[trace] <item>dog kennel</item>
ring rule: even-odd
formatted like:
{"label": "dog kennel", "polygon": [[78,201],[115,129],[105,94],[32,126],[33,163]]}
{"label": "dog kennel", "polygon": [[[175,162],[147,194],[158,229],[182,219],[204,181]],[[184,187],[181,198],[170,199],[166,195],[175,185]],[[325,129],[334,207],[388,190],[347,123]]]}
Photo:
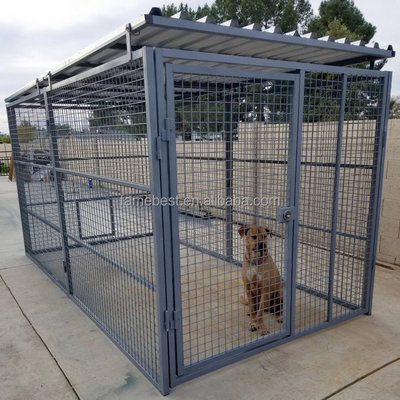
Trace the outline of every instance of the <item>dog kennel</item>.
{"label": "dog kennel", "polygon": [[[183,12],[171,18],[161,16],[159,10],[154,10],[75,56],[6,99],[26,254],[74,300],[142,371],[164,395],[177,384],[250,355],[371,310],[382,173],[389,106],[391,73],[372,69],[375,60],[394,57],[393,49],[325,37],[282,32],[276,27],[265,29],[255,24],[240,28],[234,20],[216,25],[210,17],[191,22]],[[247,307],[240,302],[245,293],[240,267],[245,255],[245,243],[238,233],[240,226],[269,226],[268,248],[282,279],[282,322],[267,311],[263,317],[270,333],[264,335],[248,329]],[[371,69],[348,66],[368,62]]]}

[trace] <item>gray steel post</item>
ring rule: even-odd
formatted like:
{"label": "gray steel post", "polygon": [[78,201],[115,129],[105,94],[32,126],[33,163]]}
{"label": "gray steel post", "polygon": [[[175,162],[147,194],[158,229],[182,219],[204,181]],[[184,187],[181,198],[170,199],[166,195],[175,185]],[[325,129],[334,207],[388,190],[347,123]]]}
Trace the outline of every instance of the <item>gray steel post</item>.
{"label": "gray steel post", "polygon": [[287,261],[287,280],[288,284],[286,288],[288,301],[285,310],[287,317],[288,328],[290,335],[295,335],[296,297],[297,268],[298,232],[299,199],[300,197],[300,178],[301,158],[302,140],[303,118],[305,74],[302,70],[298,72],[298,81],[294,81],[293,98],[291,128],[289,142],[288,165],[288,196],[289,204],[296,210],[294,219],[287,224],[287,237],[286,241]]}
{"label": "gray steel post", "polygon": [[[157,52],[157,71],[162,71],[162,75],[157,75],[159,88],[165,88],[165,92],[163,97],[159,96],[159,118],[167,116],[169,123],[169,140],[165,149],[163,156],[167,162],[162,169],[165,173],[163,179],[168,185],[168,196],[175,198],[178,196],[178,189],[176,155],[175,111],[175,101],[174,74],[169,65],[165,65],[161,56],[161,52]],[[178,205],[174,203],[174,206],[168,208],[169,213],[166,213],[164,218],[165,228],[166,250],[166,257],[165,262],[167,270],[167,275],[170,279],[167,280],[167,298],[168,310],[180,313],[182,309],[181,294],[180,240],[179,235],[179,222]],[[181,323],[178,323],[173,331],[169,333],[170,381],[172,387],[176,385],[176,381],[177,375],[183,374],[183,339]],[[165,79],[165,86],[162,80],[163,76]]]}
{"label": "gray steel post", "polygon": [[[164,237],[165,230],[163,213],[166,211],[162,207],[153,205],[152,210],[153,241],[157,299],[158,317],[159,357],[160,368],[159,387],[162,394],[166,396],[169,392],[169,382],[170,378],[169,363],[169,339],[164,324],[164,314],[167,309],[167,298],[168,292],[172,292],[172,288],[167,285],[166,268],[165,262],[166,258],[165,251],[169,250],[165,248]],[[146,47],[143,50],[143,63],[146,100],[147,129],[150,175],[151,194],[156,197],[161,198],[164,192],[162,185],[161,166],[157,154],[158,150],[157,146],[160,142],[158,139],[161,128],[162,120],[158,111],[159,103],[163,100],[158,100],[158,91],[162,90],[163,86],[163,72],[162,67],[155,62],[155,58],[154,49]]]}
{"label": "gray steel post", "polygon": [[[233,127],[232,120],[232,93],[228,94],[224,99],[225,106],[224,115],[225,147],[225,195],[228,202],[225,206],[226,223],[225,228],[226,239],[225,243],[226,249],[226,255],[231,262],[233,259],[233,207],[232,203],[233,195],[233,136],[232,131]],[[228,90],[232,90],[230,87]]]}
{"label": "gray steel post", "polygon": [[338,204],[341,158],[342,144],[345,110],[347,83],[347,75],[343,74],[342,77],[340,110],[338,128],[336,148],[336,161],[334,177],[333,199],[332,206],[331,232],[330,251],[329,275],[328,294],[328,307],[327,320],[332,321],[333,297],[335,263],[337,228]]}
{"label": "gray steel post", "polygon": [[49,102],[47,91],[44,94],[44,102],[45,106],[47,127],[50,138],[50,149],[56,192],[61,240],[63,255],[64,270],[65,270],[67,277],[66,285],[68,290],[71,295],[73,294],[73,283],[71,271],[71,267],[67,231],[67,226],[65,214],[64,202],[65,198],[62,186],[62,181],[61,174],[58,173],[56,169],[60,167],[58,145],[56,133],[54,126],[55,126],[54,116],[52,106]]}

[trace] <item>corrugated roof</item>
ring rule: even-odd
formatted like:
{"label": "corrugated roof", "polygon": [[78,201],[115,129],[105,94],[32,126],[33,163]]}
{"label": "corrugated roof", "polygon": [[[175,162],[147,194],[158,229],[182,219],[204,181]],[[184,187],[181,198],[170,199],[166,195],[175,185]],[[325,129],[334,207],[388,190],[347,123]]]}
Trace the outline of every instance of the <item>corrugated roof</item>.
{"label": "corrugated roof", "polygon": [[73,56],[62,64],[32,82],[6,99],[7,103],[34,92],[37,86],[42,87],[46,86],[48,81],[46,77],[50,74],[53,83],[58,82],[124,55],[127,51],[127,32],[131,32],[130,38],[132,49],[149,46],[242,56],[309,63],[335,65],[348,65],[360,62],[394,57],[395,53],[392,46],[380,47],[378,43],[367,45],[362,41],[352,42],[347,38],[341,38],[336,40],[330,36],[318,38],[313,32],[301,36],[298,31],[283,33],[279,27],[275,26],[265,28],[258,24],[252,24],[241,28],[236,21],[232,20],[219,24],[210,16],[205,17],[196,21],[191,21],[186,13],[182,12],[170,17],[163,17],[158,9],[153,9],[150,13],[118,29],[96,43]]}

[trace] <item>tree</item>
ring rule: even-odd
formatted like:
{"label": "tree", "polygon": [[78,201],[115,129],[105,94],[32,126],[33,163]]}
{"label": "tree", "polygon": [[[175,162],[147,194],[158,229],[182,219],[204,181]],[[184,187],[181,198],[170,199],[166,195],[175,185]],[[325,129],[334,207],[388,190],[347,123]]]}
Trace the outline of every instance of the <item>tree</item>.
{"label": "tree", "polygon": [[399,119],[400,117],[400,96],[393,98],[390,101],[390,118],[397,119]]}
{"label": "tree", "polygon": [[135,135],[137,138],[146,136],[147,132],[145,106],[142,102],[132,106],[116,107],[112,107],[105,102],[100,102],[97,109],[94,109],[89,119],[89,127],[93,130],[100,134],[110,134],[127,133]]}
{"label": "tree", "polygon": [[[319,11],[319,15],[311,20],[308,26],[308,31],[316,32],[320,36],[330,35],[335,36],[334,33],[344,33],[346,36],[350,34],[352,39],[357,40],[361,39],[369,42],[376,32],[376,27],[365,20],[362,13],[355,5],[353,0],[325,0],[320,4]],[[337,23],[331,24],[335,21],[339,21],[340,25]]]}
{"label": "tree", "polygon": [[33,140],[37,128],[29,123],[31,122],[23,120],[18,126],[17,124],[17,133],[19,142],[22,143],[27,142]]}
{"label": "tree", "polygon": [[210,7],[207,3],[202,7],[199,6],[197,10],[192,9],[186,4],[182,3],[178,6],[172,4],[163,6],[163,15],[170,16],[180,11],[185,11],[194,19],[198,19],[207,15],[213,16],[218,24],[219,23],[232,19],[238,20],[240,26],[244,26],[253,23],[263,24],[263,26],[270,25],[279,25],[285,33],[297,29],[304,30],[307,26],[312,16],[312,8],[308,0],[216,0]]}
{"label": "tree", "polygon": [[6,134],[0,133],[0,143],[10,143],[10,136]]}

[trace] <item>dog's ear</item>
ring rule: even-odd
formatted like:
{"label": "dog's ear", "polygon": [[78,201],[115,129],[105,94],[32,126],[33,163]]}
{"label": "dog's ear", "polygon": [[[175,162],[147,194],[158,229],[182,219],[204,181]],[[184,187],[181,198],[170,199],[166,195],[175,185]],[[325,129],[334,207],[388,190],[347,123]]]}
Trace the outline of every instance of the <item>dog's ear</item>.
{"label": "dog's ear", "polygon": [[250,228],[245,226],[241,226],[238,231],[239,235],[242,237],[246,235]]}
{"label": "dog's ear", "polygon": [[266,226],[264,229],[266,232],[266,233],[270,235],[271,238],[272,236],[272,232],[269,227]]}

